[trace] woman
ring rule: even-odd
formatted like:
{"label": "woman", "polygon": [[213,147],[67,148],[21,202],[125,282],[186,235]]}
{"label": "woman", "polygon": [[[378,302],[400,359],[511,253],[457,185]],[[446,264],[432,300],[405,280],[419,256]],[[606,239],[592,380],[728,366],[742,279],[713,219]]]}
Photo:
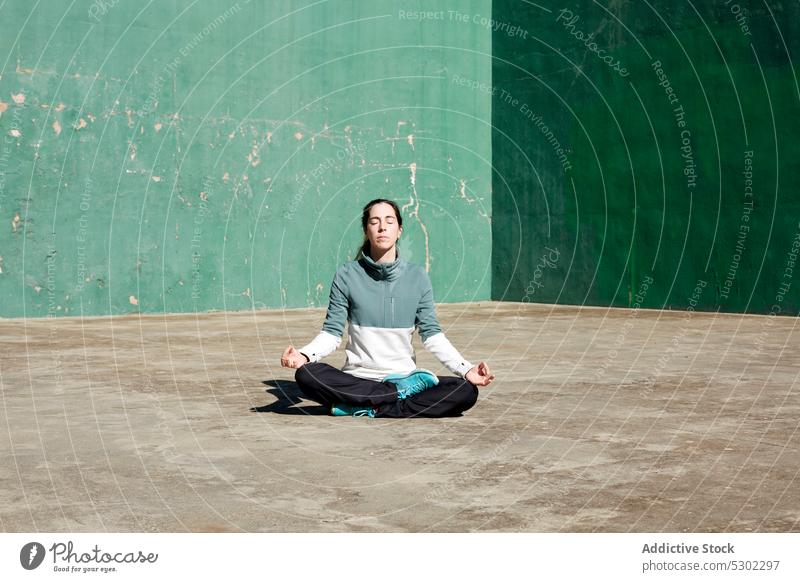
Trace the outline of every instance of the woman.
{"label": "woman", "polygon": [[[476,404],[478,387],[490,384],[494,377],[484,361],[474,366],[466,361],[443,334],[435,313],[432,287],[427,274],[421,266],[406,262],[398,256],[397,242],[402,232],[402,217],[396,203],[383,199],[375,199],[363,208],[362,223],[365,239],[356,259],[339,268],[332,283],[328,310],[322,330],[313,341],[298,350],[291,346],[287,347],[281,358],[282,367],[296,368],[295,378],[300,388],[307,397],[329,407],[334,416],[406,417],[417,416],[437,417],[458,415]],[[416,368],[416,359],[411,340],[416,327],[425,347],[457,376],[437,377],[430,371]],[[345,322],[349,322],[346,362],[342,370],[318,361],[338,349],[344,330]]]}

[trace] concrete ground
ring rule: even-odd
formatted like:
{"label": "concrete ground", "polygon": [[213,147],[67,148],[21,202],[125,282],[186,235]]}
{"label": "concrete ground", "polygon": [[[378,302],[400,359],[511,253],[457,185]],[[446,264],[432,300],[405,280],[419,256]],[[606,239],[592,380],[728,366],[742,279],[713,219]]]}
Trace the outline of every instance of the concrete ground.
{"label": "concrete ground", "polygon": [[[317,333],[325,310],[78,319],[0,320],[0,454],[0,528],[4,531],[412,531],[636,531],[800,531],[800,401],[797,379],[800,363],[795,318],[584,308],[488,302],[438,306],[439,315],[451,341],[472,361],[486,360],[498,378],[482,391],[477,406],[460,418],[399,420],[329,417],[321,407],[300,398],[291,370],[279,367],[279,355],[289,342],[301,347]],[[443,370],[415,337],[419,366]],[[342,366],[343,347],[325,361]]]}

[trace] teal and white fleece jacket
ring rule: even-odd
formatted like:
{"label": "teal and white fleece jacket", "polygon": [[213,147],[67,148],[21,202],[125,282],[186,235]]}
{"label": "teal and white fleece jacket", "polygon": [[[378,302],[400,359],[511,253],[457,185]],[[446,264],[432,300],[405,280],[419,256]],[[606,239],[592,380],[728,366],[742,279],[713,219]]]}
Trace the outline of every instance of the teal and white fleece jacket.
{"label": "teal and white fleece jacket", "polygon": [[346,362],[343,371],[357,377],[378,380],[395,373],[408,374],[416,368],[416,356],[412,343],[412,334],[417,328],[425,348],[435,356],[452,372],[462,377],[472,368],[472,364],[463,358],[442,332],[435,311],[431,281],[423,267],[398,258],[393,263],[377,263],[367,255],[356,261],[347,262],[338,269],[332,282],[328,310],[321,332],[308,344],[298,350],[312,362],[317,362],[337,349],[341,342],[346,321],[350,321],[346,348]]}

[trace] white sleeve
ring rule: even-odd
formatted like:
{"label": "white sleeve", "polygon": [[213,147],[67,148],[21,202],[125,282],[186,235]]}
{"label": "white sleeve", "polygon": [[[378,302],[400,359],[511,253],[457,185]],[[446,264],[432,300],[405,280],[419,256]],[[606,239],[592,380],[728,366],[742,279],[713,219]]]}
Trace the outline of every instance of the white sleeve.
{"label": "white sleeve", "polygon": [[298,350],[301,353],[305,355],[309,358],[309,362],[317,362],[337,349],[341,342],[342,338],[322,330],[310,343]]}
{"label": "white sleeve", "polygon": [[424,347],[436,357],[446,367],[452,372],[462,377],[474,366],[466,360],[450,342],[446,337],[444,333],[440,332],[427,338],[423,343]]}

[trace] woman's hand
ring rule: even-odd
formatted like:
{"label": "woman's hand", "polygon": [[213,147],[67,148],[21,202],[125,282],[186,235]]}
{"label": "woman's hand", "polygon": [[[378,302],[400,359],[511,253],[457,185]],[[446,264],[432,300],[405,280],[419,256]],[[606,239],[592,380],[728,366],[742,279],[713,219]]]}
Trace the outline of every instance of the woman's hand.
{"label": "woman's hand", "polygon": [[281,364],[283,367],[294,368],[299,368],[308,362],[307,358],[290,345],[286,349],[283,353],[281,359]]}
{"label": "woman's hand", "polygon": [[484,386],[489,385],[495,376],[491,374],[488,365],[484,362],[480,362],[468,371],[465,376],[468,381],[474,385],[479,386]]}

